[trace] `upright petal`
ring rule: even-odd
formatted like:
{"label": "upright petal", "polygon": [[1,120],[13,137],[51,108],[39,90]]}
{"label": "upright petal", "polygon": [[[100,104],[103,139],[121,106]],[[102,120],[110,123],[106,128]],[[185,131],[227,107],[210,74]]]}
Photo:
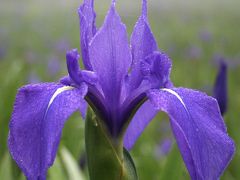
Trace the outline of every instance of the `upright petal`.
{"label": "upright petal", "polygon": [[75,49],[68,51],[66,54],[66,61],[69,74],[69,75],[73,81],[77,84],[81,84],[82,83],[82,79],[79,76],[80,69],[78,59],[79,61],[79,57],[80,57],[77,51],[77,49]]}
{"label": "upright petal", "polygon": [[223,114],[226,112],[227,108],[228,95],[227,88],[227,64],[223,61],[224,60],[220,61],[219,71],[217,76],[216,79],[213,92],[213,96],[217,99],[220,109],[222,115]]}
{"label": "upright petal", "polygon": [[192,179],[198,179],[205,180],[203,179],[213,180],[218,179],[221,175],[231,159],[234,153],[235,148],[232,139],[227,134],[225,126],[218,107],[217,101],[203,93],[188,89],[180,88],[170,89],[154,90],[150,91],[149,96],[150,101],[152,102],[156,109],[164,111],[170,116],[170,120],[173,132],[186,165]]}
{"label": "upright petal", "polygon": [[22,170],[29,180],[41,179],[46,179],[46,174],[47,170],[52,164],[55,158],[57,149],[60,139],[62,129],[67,118],[75,111],[79,109],[84,113],[84,97],[87,91],[87,87],[83,85],[78,89],[68,86],[63,86],[59,84],[51,83],[42,83],[44,84],[29,85],[22,87],[18,92],[16,99],[12,116],[9,127],[10,128],[8,144],[10,152],[13,158]]}
{"label": "upright petal", "polygon": [[94,0],[84,0],[84,3],[79,7],[78,11],[80,23],[80,40],[81,48],[83,63],[86,69],[88,70],[92,70],[92,66],[90,61],[89,58],[89,52],[88,47],[89,49],[89,44],[91,40],[97,31],[95,25],[95,21],[96,15],[94,11]]}
{"label": "upright petal", "polygon": [[111,6],[107,16],[103,25],[95,36],[90,44],[90,49],[89,49],[91,64],[92,62],[93,69],[98,75],[100,84],[101,84],[106,100],[109,104],[108,105],[113,107],[112,110],[119,102],[120,94],[122,85],[122,81],[127,74],[131,63],[131,58],[127,35],[126,28],[124,24],[122,24],[121,20],[115,9],[114,2]]}
{"label": "upright petal", "polygon": [[[98,81],[98,78],[96,74],[92,71],[84,70],[80,70],[79,62],[79,57],[80,57],[77,51],[77,49],[74,49],[67,52],[66,55],[67,66],[70,78],[74,81],[76,85],[80,85],[83,83],[81,82],[86,82],[88,84],[92,85],[96,85]],[[69,82],[70,79],[65,78],[64,77],[63,82]]]}
{"label": "upright petal", "polygon": [[[144,79],[138,88],[135,89],[128,93],[128,97],[127,97],[122,105],[122,114],[127,115],[122,118],[122,126],[124,123],[129,121],[129,119],[136,109],[142,102],[146,97],[146,93],[149,89],[156,88],[173,87],[169,84],[171,84],[170,77],[169,79],[171,68],[171,62],[167,55],[163,53],[157,51],[152,54],[146,57],[145,60],[141,62],[141,69]],[[132,142],[127,143],[132,146],[137,138],[141,134],[140,129],[145,129],[145,124],[149,122],[155,116],[156,112],[152,107],[152,106],[149,102],[145,102],[145,104],[138,110],[134,117],[131,121],[127,131],[125,138],[129,139],[128,141],[133,138]],[[138,130],[135,135],[132,135],[133,131],[131,130],[137,127]],[[125,142],[126,148],[130,149],[129,145],[126,145],[126,140]],[[137,133],[139,135],[135,137]]]}
{"label": "upright petal", "polygon": [[146,56],[150,55],[151,54],[158,49],[157,44],[152,33],[148,23],[147,16],[147,4],[146,0],[143,0],[142,10],[142,14],[139,18],[134,28],[131,38],[131,47],[133,60],[131,69],[131,73],[129,79],[130,90],[137,88],[140,84],[143,78],[142,74],[141,73],[140,61],[144,60]]}
{"label": "upright petal", "polygon": [[[95,109],[98,109],[98,111],[104,113],[103,116],[106,115],[106,111],[102,89],[98,81],[98,77],[96,73],[92,71],[84,70],[80,70],[79,64],[78,59],[79,61],[79,55],[76,48],[72,50],[68,51],[66,54],[67,66],[69,74],[69,76],[64,77],[59,81],[64,85],[77,87],[77,88],[83,84],[81,83],[86,83],[88,86],[88,94],[86,98],[88,102],[92,102],[90,104],[96,106],[91,108]],[[87,107],[85,104],[82,108]],[[84,113],[81,114],[84,116]]]}
{"label": "upright petal", "polygon": [[141,70],[145,80],[146,79],[147,79],[151,88],[157,88],[155,89],[167,87],[169,82],[170,82],[170,73],[172,65],[170,58],[165,54],[161,52],[155,51],[150,55],[145,58],[144,61],[141,62]]}

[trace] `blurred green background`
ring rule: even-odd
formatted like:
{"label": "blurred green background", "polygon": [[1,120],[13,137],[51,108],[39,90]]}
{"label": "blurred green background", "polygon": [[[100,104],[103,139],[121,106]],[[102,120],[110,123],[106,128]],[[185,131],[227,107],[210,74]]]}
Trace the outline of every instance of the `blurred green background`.
{"label": "blurred green background", "polygon": [[[240,124],[240,45],[240,0],[149,0],[149,17],[152,30],[158,42],[159,48],[168,53],[173,62],[171,78],[175,85],[197,89],[204,91],[211,95],[218,67],[219,59],[224,58],[229,66],[228,80],[229,90],[229,108],[224,118],[227,125],[229,134],[234,140],[236,144],[236,153],[221,179],[228,180],[235,180],[240,179],[239,167],[240,163],[240,156],[239,152],[240,140],[239,130]],[[8,125],[12,110],[14,99],[18,88],[25,84],[50,81],[58,81],[59,78],[67,73],[65,62],[65,52],[70,49],[79,47],[79,25],[77,9],[82,1],[78,0],[0,0],[0,180],[25,179],[10,157],[7,147]],[[189,179],[189,176],[179,153],[170,129],[167,116],[163,113],[159,113],[140,138],[131,152],[136,165],[140,180],[151,179],[156,180],[160,179],[164,180]],[[49,171],[48,179],[52,180],[71,179],[69,180],[88,179],[87,169],[83,167],[84,161],[84,123],[77,112],[68,121],[64,129],[60,147],[55,163]],[[118,0],[117,7],[123,21],[127,24],[129,36],[139,15],[141,7],[141,0]],[[111,0],[96,0],[97,24],[101,25]]]}

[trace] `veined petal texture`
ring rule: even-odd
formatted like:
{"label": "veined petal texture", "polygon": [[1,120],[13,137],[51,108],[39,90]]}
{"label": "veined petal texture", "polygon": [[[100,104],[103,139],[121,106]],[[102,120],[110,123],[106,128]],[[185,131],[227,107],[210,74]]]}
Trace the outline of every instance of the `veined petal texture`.
{"label": "veined petal texture", "polygon": [[227,134],[223,119],[222,119],[217,102],[214,98],[210,97],[203,93],[185,88],[174,88],[172,89],[152,90],[148,95],[151,102],[152,102],[156,109],[164,111],[169,114],[172,129],[179,147],[181,153],[188,170],[192,179],[211,180],[215,180],[219,178],[232,158],[235,149],[233,141]]}
{"label": "veined petal texture", "polygon": [[96,31],[95,21],[96,15],[94,11],[94,0],[84,0],[84,3],[80,6],[78,10],[80,25],[80,41],[82,57],[83,63],[87,71],[88,70],[92,70],[92,66],[90,61],[89,58],[89,44],[91,40],[95,34],[97,30]]}
{"label": "veined petal texture", "polygon": [[158,112],[149,101],[146,101],[138,110],[131,121],[128,127],[124,137],[124,147],[129,150],[131,150],[134,145],[136,141],[143,132],[147,125],[148,125]]}
{"label": "veined petal texture", "polygon": [[129,86],[130,90],[137,88],[140,84],[143,78],[143,76],[141,72],[140,62],[146,58],[146,56],[147,56],[158,50],[157,44],[149,26],[147,18],[147,5],[145,0],[143,0],[142,11],[142,13],[137,22],[134,28],[133,32],[131,36],[131,47],[133,62],[132,61],[131,73],[129,79]]}
{"label": "veined petal texture", "polygon": [[99,78],[99,82],[101,86],[108,106],[114,107],[111,109],[117,108],[119,101],[122,86],[122,82],[124,78],[127,74],[131,64],[131,60],[130,47],[129,49],[127,34],[125,25],[122,23],[120,18],[116,11],[113,3],[106,17],[103,25],[96,34],[90,44],[89,51],[90,58],[93,68],[93,70],[97,73]]}
{"label": "veined petal texture", "polygon": [[85,103],[84,98],[88,88],[84,85],[77,89],[72,87],[54,83],[41,83],[43,84],[29,85],[25,86],[19,89],[16,99],[12,116],[9,127],[10,128],[8,146],[9,144],[9,149],[12,156],[29,180],[41,179],[45,179],[47,170],[52,164],[55,158],[61,135],[61,132],[65,122],[70,115],[75,111],[79,109],[84,113],[85,108],[83,104]]}
{"label": "veined petal texture", "polygon": [[143,76],[144,74],[144,79],[147,79],[151,88],[161,88],[168,87],[168,83],[170,82],[170,75],[172,64],[170,58],[164,53],[157,51],[155,51],[144,59],[145,60],[141,62],[141,69]]}

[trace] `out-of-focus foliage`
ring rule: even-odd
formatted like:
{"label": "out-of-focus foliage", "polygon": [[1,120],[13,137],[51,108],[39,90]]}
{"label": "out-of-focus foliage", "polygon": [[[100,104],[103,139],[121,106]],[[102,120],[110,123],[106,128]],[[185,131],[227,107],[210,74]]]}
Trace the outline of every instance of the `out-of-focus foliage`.
{"label": "out-of-focus foliage", "polygon": [[[203,90],[211,95],[217,70],[217,66],[219,58],[225,58],[229,66],[229,107],[224,119],[227,125],[229,134],[234,140],[236,144],[236,153],[233,160],[221,178],[227,180],[240,179],[239,165],[240,159],[239,147],[240,141],[239,131],[240,125],[240,53],[239,49],[240,45],[240,10],[240,1],[236,0],[204,0],[200,1],[194,0],[149,0],[149,13],[151,26],[159,45],[159,48],[168,53],[173,61],[172,76],[171,78],[176,86],[180,85],[191,88]],[[9,180],[15,179],[23,180],[23,176],[9,155],[7,147],[8,125],[16,92],[19,87],[25,84],[43,81],[57,81],[62,76],[66,74],[65,51],[71,48],[79,48],[79,28],[76,10],[81,1],[77,0],[20,0],[1,0],[0,5],[0,179]],[[190,179],[187,172],[171,133],[167,116],[160,112],[138,141],[131,153],[135,162],[139,179]],[[59,152],[54,165],[49,171],[48,179],[52,180],[82,178],[88,179],[86,168],[82,169],[76,165],[80,164],[80,157],[84,157],[84,122],[76,112],[69,120],[65,126]],[[141,1],[119,0],[117,7],[123,20],[127,24],[129,35],[140,11]],[[100,25],[109,6],[110,0],[96,0],[96,7],[98,15],[97,24]],[[173,145],[164,143],[167,138]]]}

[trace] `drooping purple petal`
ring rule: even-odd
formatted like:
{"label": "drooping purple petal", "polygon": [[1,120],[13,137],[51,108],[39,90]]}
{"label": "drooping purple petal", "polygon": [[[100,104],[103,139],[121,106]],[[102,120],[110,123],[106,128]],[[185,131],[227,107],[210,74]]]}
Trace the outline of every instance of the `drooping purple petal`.
{"label": "drooping purple petal", "polygon": [[64,86],[60,84],[50,83],[41,83],[43,84],[29,85],[25,86],[19,89],[16,99],[12,116],[9,127],[10,128],[8,144],[12,156],[29,180],[36,179],[45,179],[47,170],[52,164],[55,158],[61,134],[62,129],[66,120],[72,113],[80,108],[81,112],[84,113],[84,107],[82,110],[82,106],[85,102],[83,98],[87,92],[87,88],[84,84],[78,89],[68,86]]}
{"label": "drooping purple petal", "polygon": [[216,99],[210,97],[203,93],[188,89],[180,88],[175,88],[173,89],[151,90],[148,96],[151,102],[152,102],[156,109],[164,111],[169,114],[172,128],[174,134],[183,158],[192,179],[209,179],[214,180],[219,178],[232,158],[235,149],[234,144],[230,137],[227,134],[225,125],[220,113]]}
{"label": "drooping purple petal", "polygon": [[217,76],[216,79],[213,92],[213,96],[217,99],[220,109],[222,115],[226,112],[227,108],[228,95],[227,90],[227,65],[223,60],[221,61],[220,62],[219,71]]}
{"label": "drooping purple petal", "polygon": [[122,82],[124,78],[127,74],[131,63],[131,56],[129,47],[128,42],[127,34],[125,25],[122,23],[120,18],[115,9],[114,1],[107,15],[104,24],[94,37],[90,44],[89,53],[94,72],[96,72],[99,78],[99,82],[102,88],[107,104],[113,108],[110,109],[116,109],[118,105],[122,86]]}
{"label": "drooping purple petal", "polygon": [[86,118],[88,106],[87,102],[84,100],[84,102],[83,100],[79,106],[79,109],[78,109],[80,113],[82,118],[85,120]]}
{"label": "drooping purple petal", "polygon": [[94,11],[94,0],[84,0],[84,2],[80,7],[78,10],[79,17],[80,23],[80,37],[81,51],[82,55],[83,63],[86,69],[91,71],[92,70],[92,66],[90,61],[89,58],[89,52],[88,47],[89,49],[89,44],[91,40],[97,31],[95,25],[95,21],[96,15]]}
{"label": "drooping purple petal", "polygon": [[131,69],[131,73],[129,79],[129,85],[130,91],[138,87],[140,84],[143,78],[141,71],[140,62],[146,58],[146,56],[150,55],[151,54],[158,49],[157,44],[152,33],[148,23],[147,16],[147,4],[146,0],[143,0],[142,10],[142,14],[139,18],[134,28],[133,32],[131,36],[131,44],[132,58],[133,60]]}
{"label": "drooping purple petal", "polygon": [[124,139],[124,146],[127,150],[131,150],[134,145],[136,141],[142,133],[151,120],[154,118],[158,111],[157,111],[149,101],[146,101],[139,109],[134,116],[129,125],[125,134]]}

